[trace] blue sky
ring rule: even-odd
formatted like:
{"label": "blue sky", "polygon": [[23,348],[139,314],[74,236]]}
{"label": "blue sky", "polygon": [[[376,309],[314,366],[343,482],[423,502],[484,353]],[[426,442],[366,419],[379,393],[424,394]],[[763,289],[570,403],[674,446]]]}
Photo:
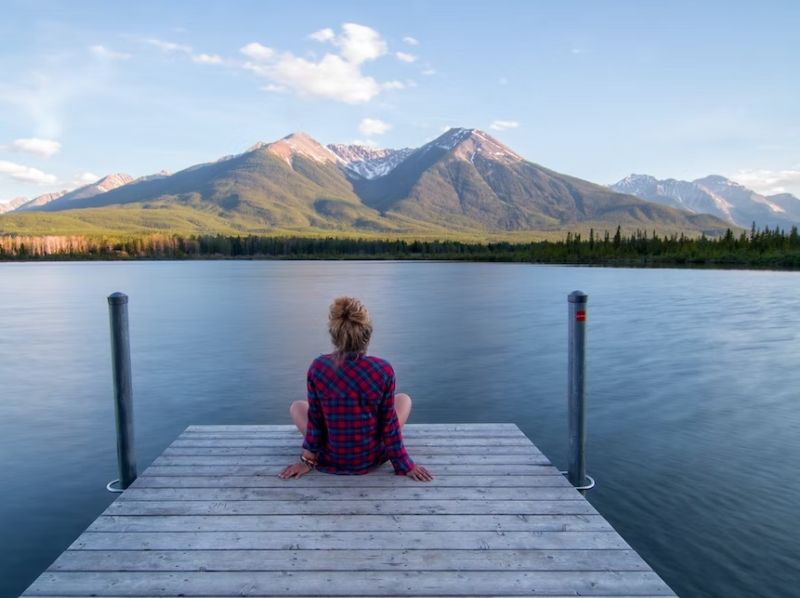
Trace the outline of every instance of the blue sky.
{"label": "blue sky", "polygon": [[172,171],[242,151],[257,141],[271,141],[300,130],[324,143],[357,141],[382,147],[417,147],[452,125],[484,129],[529,160],[561,172],[606,185],[634,172],[689,180],[712,173],[730,176],[761,192],[788,191],[800,196],[800,2],[681,2],[450,1],[366,2],[326,1],[128,2],[5,0],[0,23],[0,201],[73,187],[109,173],[124,172],[136,177],[164,170]]}

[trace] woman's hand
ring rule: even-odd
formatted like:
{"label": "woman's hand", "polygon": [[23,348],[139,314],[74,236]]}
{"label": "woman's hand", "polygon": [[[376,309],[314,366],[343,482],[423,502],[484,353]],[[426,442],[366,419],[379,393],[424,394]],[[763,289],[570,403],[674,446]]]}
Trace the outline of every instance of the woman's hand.
{"label": "woman's hand", "polygon": [[308,473],[313,469],[304,463],[300,462],[291,465],[285,468],[278,476],[282,479],[299,478]]}
{"label": "woman's hand", "polygon": [[416,464],[413,468],[404,475],[416,481],[422,481],[429,482],[433,480],[432,474],[425,468]]}

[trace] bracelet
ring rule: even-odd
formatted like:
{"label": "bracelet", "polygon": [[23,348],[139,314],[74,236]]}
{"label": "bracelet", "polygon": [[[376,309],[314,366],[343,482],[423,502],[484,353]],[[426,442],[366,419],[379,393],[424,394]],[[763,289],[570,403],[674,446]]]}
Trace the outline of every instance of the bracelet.
{"label": "bracelet", "polygon": [[312,470],[316,468],[317,462],[316,460],[312,460],[307,458],[303,455],[301,455],[300,459],[302,463],[309,467]]}

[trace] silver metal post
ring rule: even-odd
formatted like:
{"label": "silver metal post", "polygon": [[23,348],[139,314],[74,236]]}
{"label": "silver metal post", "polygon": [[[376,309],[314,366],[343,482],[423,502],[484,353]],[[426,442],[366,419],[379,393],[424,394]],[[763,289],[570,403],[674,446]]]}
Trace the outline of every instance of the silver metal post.
{"label": "silver metal post", "polygon": [[[116,421],[118,463],[120,478],[109,484],[107,488],[111,491],[120,491],[126,489],[137,477],[137,473],[134,442],[132,394],[132,384],[128,311],[128,298],[125,294],[116,292],[108,297],[111,334],[112,362]],[[118,481],[121,490],[112,489],[111,485]]]}
{"label": "silver metal post", "polygon": [[585,458],[585,413],[586,351],[586,312],[588,295],[580,291],[574,291],[568,297],[569,314],[568,345],[569,354],[568,365],[569,444],[568,481],[578,489],[587,489],[591,487],[587,482]]}

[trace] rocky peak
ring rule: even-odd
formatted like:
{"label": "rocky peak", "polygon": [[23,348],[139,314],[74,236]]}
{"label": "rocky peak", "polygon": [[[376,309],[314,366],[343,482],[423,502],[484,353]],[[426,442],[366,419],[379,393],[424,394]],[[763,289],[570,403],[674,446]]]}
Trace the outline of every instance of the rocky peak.
{"label": "rocky peak", "polygon": [[514,163],[524,161],[524,159],[512,150],[495,139],[490,135],[478,129],[452,128],[433,141],[428,146],[437,147],[449,151],[454,150],[454,157],[473,162],[476,155],[492,160],[507,163]]}
{"label": "rocky peak", "polygon": [[16,209],[25,204],[29,201],[26,197],[19,197],[14,199],[7,202],[0,202],[0,214],[10,212]]}
{"label": "rocky peak", "polygon": [[284,159],[291,167],[293,158],[298,155],[303,157],[308,158],[320,163],[331,162],[337,162],[338,158],[334,153],[305,133],[300,132],[289,135],[274,143],[260,145],[259,149],[265,147],[272,153]]}
{"label": "rocky peak", "polygon": [[95,182],[79,188],[67,194],[64,201],[68,201],[87,198],[126,185],[134,180],[130,175],[123,173],[116,173],[104,177]]}
{"label": "rocky peak", "polygon": [[67,189],[58,192],[43,194],[22,205],[17,208],[18,211],[24,211],[44,205],[62,197],[68,193]]}
{"label": "rocky peak", "polygon": [[145,175],[135,179],[135,182],[142,182],[147,181],[156,180],[168,177],[172,175],[169,171],[162,170],[157,173],[149,175]]}

